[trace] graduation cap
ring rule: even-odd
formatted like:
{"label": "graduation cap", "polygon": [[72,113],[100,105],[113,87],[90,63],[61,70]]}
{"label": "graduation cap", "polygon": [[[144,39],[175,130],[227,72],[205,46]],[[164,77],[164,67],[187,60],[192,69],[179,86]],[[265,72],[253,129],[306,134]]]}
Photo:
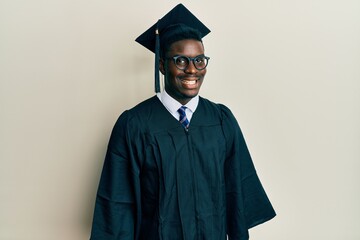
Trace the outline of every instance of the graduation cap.
{"label": "graduation cap", "polygon": [[160,92],[159,73],[159,67],[160,47],[161,41],[165,41],[164,34],[168,35],[175,31],[179,32],[184,31],[191,29],[194,29],[199,32],[201,39],[211,31],[197,18],[182,4],[179,4],[166,14],[166,15],[160,19],[152,26],[137,38],[135,41],[139,43],[145,47],[149,50],[155,53],[155,92]]}

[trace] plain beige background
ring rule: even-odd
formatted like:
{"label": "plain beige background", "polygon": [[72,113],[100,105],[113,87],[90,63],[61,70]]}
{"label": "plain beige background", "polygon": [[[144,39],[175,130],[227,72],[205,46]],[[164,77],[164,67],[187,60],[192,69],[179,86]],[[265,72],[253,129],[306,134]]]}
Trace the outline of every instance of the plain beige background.
{"label": "plain beige background", "polygon": [[[274,220],[250,230],[252,240],[360,240],[360,0],[291,0],[189,1],[182,2],[213,31],[204,40],[206,52],[211,58],[201,95],[230,107],[240,123],[261,179],[278,214]],[[166,0],[141,1],[59,0],[0,0],[0,240],[88,240],[96,192],[107,143],[113,125],[120,113],[153,95],[153,55],[135,42],[135,38],[179,2]]]}

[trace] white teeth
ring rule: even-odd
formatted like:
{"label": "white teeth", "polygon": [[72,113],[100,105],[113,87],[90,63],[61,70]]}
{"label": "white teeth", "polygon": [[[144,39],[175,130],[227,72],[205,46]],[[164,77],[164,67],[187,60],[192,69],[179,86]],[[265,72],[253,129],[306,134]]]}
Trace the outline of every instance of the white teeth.
{"label": "white teeth", "polygon": [[188,85],[192,85],[196,84],[196,80],[183,80],[183,83]]}

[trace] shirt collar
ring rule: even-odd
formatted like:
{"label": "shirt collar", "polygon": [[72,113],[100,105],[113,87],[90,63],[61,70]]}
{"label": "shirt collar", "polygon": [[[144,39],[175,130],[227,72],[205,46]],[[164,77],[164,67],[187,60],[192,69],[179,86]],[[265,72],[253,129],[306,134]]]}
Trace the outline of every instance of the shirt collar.
{"label": "shirt collar", "polygon": [[[163,104],[172,115],[177,114],[177,110],[183,105],[173,98],[164,90],[162,92],[157,94],[158,97]],[[185,105],[192,113],[195,112],[199,102],[199,96],[197,95],[194,97]]]}

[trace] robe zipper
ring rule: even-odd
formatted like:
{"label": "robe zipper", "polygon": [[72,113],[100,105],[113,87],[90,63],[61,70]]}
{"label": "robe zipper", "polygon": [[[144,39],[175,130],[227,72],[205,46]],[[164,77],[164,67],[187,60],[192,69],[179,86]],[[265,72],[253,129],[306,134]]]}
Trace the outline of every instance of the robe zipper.
{"label": "robe zipper", "polygon": [[197,185],[195,179],[195,165],[194,161],[191,161],[191,159],[194,159],[192,155],[193,154],[191,141],[189,129],[185,129],[185,135],[186,133],[188,152],[191,165],[192,175],[192,180],[194,199],[195,216],[196,234],[196,239],[200,239],[199,230],[199,218],[197,202],[198,202]]}

